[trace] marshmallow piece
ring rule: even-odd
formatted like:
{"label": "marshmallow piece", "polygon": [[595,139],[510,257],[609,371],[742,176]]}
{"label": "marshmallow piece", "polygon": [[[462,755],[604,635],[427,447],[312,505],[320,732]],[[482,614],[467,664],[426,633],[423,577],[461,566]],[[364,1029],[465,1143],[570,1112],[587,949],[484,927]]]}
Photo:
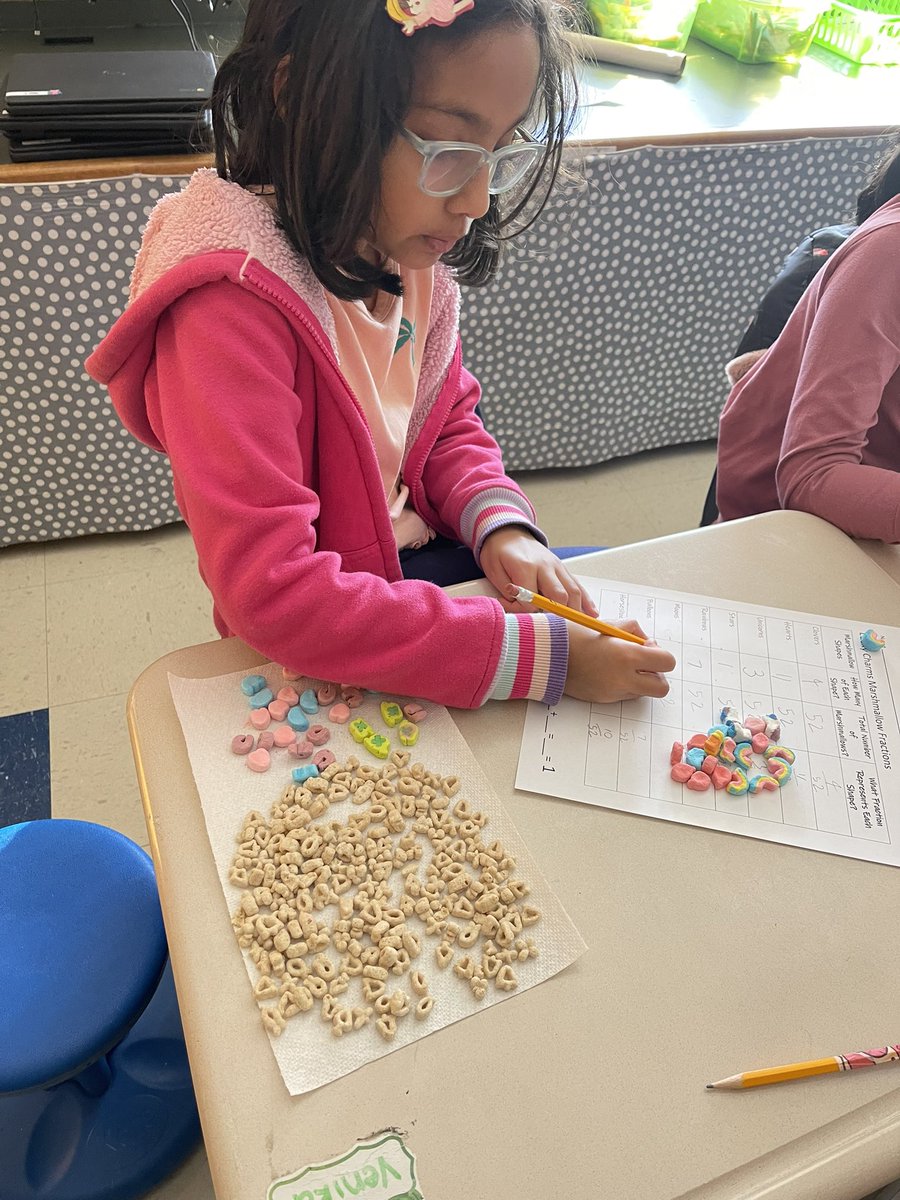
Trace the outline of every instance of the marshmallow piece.
{"label": "marshmallow piece", "polygon": [[266,687],[249,697],[249,702],[251,709],[265,709],[274,698],[274,695],[268,687]]}
{"label": "marshmallow piece", "polygon": [[313,757],[312,761],[320,773],[336,761],[335,756],[329,749],[320,749]]}
{"label": "marshmallow piece", "polygon": [[789,764],[793,764],[795,760],[794,752],[787,747],[770,743],[766,748],[763,753],[764,758],[768,760],[774,757],[781,759]]}
{"label": "marshmallow piece", "polygon": [[407,746],[411,746],[415,745],[419,737],[419,730],[418,726],[410,721],[403,720],[397,728],[397,735],[402,745]]}
{"label": "marshmallow piece", "polygon": [[719,756],[724,763],[729,764],[735,762],[735,753],[736,743],[733,737],[726,737],[719,752]]}
{"label": "marshmallow piece", "polygon": [[792,766],[786,761],[777,757],[770,757],[767,762],[768,771],[776,780],[779,786],[782,786],[790,780],[793,770]]}
{"label": "marshmallow piece", "polygon": [[778,780],[771,775],[758,774],[752,777],[749,782],[749,789],[751,793],[756,793],[762,791],[774,791],[778,789],[779,785]]}
{"label": "marshmallow piece", "polygon": [[352,709],[360,707],[364,701],[364,696],[363,689],[355,686],[346,685],[342,685],[340,694],[343,702]]}
{"label": "marshmallow piece", "polygon": [[390,743],[388,739],[382,735],[377,733],[373,733],[364,739],[363,744],[368,751],[376,757],[380,759],[386,759],[390,751]]}
{"label": "marshmallow piece", "polygon": [[241,756],[248,754],[254,749],[254,740],[252,735],[237,735],[232,739],[231,746],[232,753]]}
{"label": "marshmallow piece", "polygon": [[752,751],[758,754],[762,754],[769,745],[769,739],[765,733],[755,733],[751,741]]}
{"label": "marshmallow piece", "polygon": [[408,720],[416,724],[420,724],[427,719],[428,713],[418,702],[413,701],[404,706],[403,711]]}
{"label": "marshmallow piece", "polygon": [[747,716],[744,722],[745,727],[753,734],[765,732],[765,720],[757,716]]}
{"label": "marshmallow piece", "polygon": [[696,770],[700,769],[706,756],[702,747],[693,747],[686,752],[685,761]]}
{"label": "marshmallow piece", "polygon": [[288,753],[293,757],[300,759],[307,759],[313,754],[314,746],[306,739],[296,740],[288,747]]}
{"label": "marshmallow piece", "polygon": [[872,653],[881,651],[885,645],[885,640],[884,636],[878,633],[873,629],[868,629],[860,634],[860,642],[862,649]]}
{"label": "marshmallow piece", "polygon": [[295,783],[302,783],[311,778],[319,777],[319,769],[313,764],[306,764],[306,765],[292,769],[292,778]]}
{"label": "marshmallow piece", "polygon": [[271,730],[262,732],[258,735],[256,745],[257,749],[263,749],[270,751],[275,744],[275,735]]}
{"label": "marshmallow piece", "polygon": [[309,727],[306,736],[309,742],[316,746],[324,746],[330,739],[330,732],[324,725],[316,724]]}
{"label": "marshmallow piece", "polygon": [[675,782],[684,784],[689,780],[694,773],[694,769],[688,763],[680,762],[673,765],[670,772],[670,776]]}
{"label": "marshmallow piece", "polygon": [[751,731],[739,722],[735,722],[733,731],[731,735],[737,743],[746,742],[750,742],[752,735]]}
{"label": "marshmallow piece", "polygon": [[266,678],[259,674],[247,675],[240,683],[241,689],[246,696],[250,697],[267,687]]}
{"label": "marshmallow piece", "polygon": [[674,741],[670,753],[670,765],[675,765],[682,762],[685,749],[684,744],[678,741]]}
{"label": "marshmallow piece", "polygon": [[386,725],[390,727],[395,727],[401,724],[404,720],[404,714],[402,708],[395,702],[389,701],[385,701],[380,704],[380,710],[382,718]]}
{"label": "marshmallow piece", "polygon": [[716,756],[711,754],[707,754],[702,763],[700,769],[705,773],[711,777],[719,764]]}
{"label": "marshmallow piece", "polygon": [[743,768],[737,767],[732,772],[731,782],[726,785],[726,791],[732,795],[744,795],[748,790],[749,786],[749,782],[747,774]]}
{"label": "marshmallow piece", "polygon": [[781,725],[779,720],[773,712],[765,717],[765,732],[767,737],[772,741],[777,742],[781,736]]}
{"label": "marshmallow piece", "polygon": [[275,699],[266,707],[273,720],[281,722],[285,720],[288,711],[290,707],[286,701]]}
{"label": "marshmallow piece", "polygon": [[312,689],[308,689],[303,692],[299,698],[299,706],[304,713],[312,715],[318,713],[318,701],[315,693]]}
{"label": "marshmallow piece", "polygon": [[370,725],[363,718],[357,718],[349,723],[348,729],[354,741],[361,744],[365,742],[367,738],[372,736],[374,732]]}
{"label": "marshmallow piece", "polygon": [[296,689],[290,686],[284,686],[279,691],[276,698],[287,703],[290,708],[298,703],[299,699],[299,694]]}
{"label": "marshmallow piece", "polygon": [[712,729],[707,737],[703,747],[707,755],[717,756],[723,744],[725,736],[724,732],[720,729]]}
{"label": "marshmallow piece", "polygon": [[305,732],[309,727],[309,722],[307,717],[302,708],[298,706],[294,706],[288,710],[287,716],[287,720],[291,728],[298,732]]}
{"label": "marshmallow piece", "polygon": [[341,702],[334,705],[329,709],[328,716],[329,721],[336,724],[345,724],[350,720],[351,710],[347,705]]}
{"label": "marshmallow piece", "polygon": [[286,681],[295,681],[303,679],[302,673],[295,672],[286,667],[282,667],[282,678]]}
{"label": "marshmallow piece", "polygon": [[296,743],[296,736],[293,730],[289,726],[281,725],[274,733],[274,746],[281,748],[287,748]]}
{"label": "marshmallow piece", "polygon": [[695,771],[687,781],[686,785],[689,790],[700,792],[709,789],[711,785],[711,780],[710,776],[701,771]]}
{"label": "marshmallow piece", "polygon": [[259,773],[267,772],[271,763],[270,753],[265,749],[259,748],[254,750],[248,755],[246,760],[248,768],[253,771]]}
{"label": "marshmallow piece", "polygon": [[271,722],[271,716],[267,708],[261,708],[253,710],[250,714],[249,719],[252,726],[258,730],[263,730],[267,728]]}
{"label": "marshmallow piece", "polygon": [[730,767],[720,763],[715,768],[711,776],[714,788],[717,790],[721,790],[727,787],[732,778],[732,771]]}
{"label": "marshmallow piece", "polygon": [[326,707],[334,704],[337,698],[338,692],[337,684],[329,682],[323,682],[316,691],[317,700],[321,706]]}
{"label": "marshmallow piece", "polygon": [[752,746],[750,742],[743,742],[736,744],[734,753],[735,763],[746,771],[750,769],[752,765]]}
{"label": "marshmallow piece", "polygon": [[702,734],[696,734],[691,736],[691,737],[686,744],[688,750],[698,748],[702,749],[705,745],[708,735]]}

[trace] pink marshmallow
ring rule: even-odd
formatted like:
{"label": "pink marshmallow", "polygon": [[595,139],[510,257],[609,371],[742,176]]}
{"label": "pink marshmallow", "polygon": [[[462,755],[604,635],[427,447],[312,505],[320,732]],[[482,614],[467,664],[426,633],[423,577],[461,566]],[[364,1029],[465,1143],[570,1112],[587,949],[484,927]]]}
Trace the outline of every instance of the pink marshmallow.
{"label": "pink marshmallow", "polygon": [[751,745],[754,752],[761,755],[771,742],[765,733],[758,732],[753,734]]}
{"label": "pink marshmallow", "polygon": [[249,719],[251,725],[258,730],[265,730],[271,722],[271,715],[265,707],[260,709],[255,709],[250,712]]}
{"label": "pink marshmallow", "polygon": [[271,759],[268,751],[264,749],[256,749],[249,754],[246,760],[248,768],[253,771],[258,773],[262,773],[268,770],[271,762]]}
{"label": "pink marshmallow", "polygon": [[695,771],[687,781],[686,785],[688,789],[699,792],[707,790],[711,785],[711,780],[710,776],[702,771]]}
{"label": "pink marshmallow", "polygon": [[254,747],[254,740],[252,735],[236,735],[232,740],[231,745],[231,749],[234,754],[242,756],[250,753]]}
{"label": "pink marshmallow", "polygon": [[686,783],[694,773],[694,769],[688,764],[683,762],[674,764],[671,769],[670,775],[673,780],[678,783]]}
{"label": "pink marshmallow", "polygon": [[291,746],[296,740],[296,735],[289,725],[283,725],[274,731],[274,745],[280,748],[286,748]]}
{"label": "pink marshmallow", "polygon": [[701,769],[704,773],[711,777],[713,773],[718,765],[718,760],[714,755],[708,754],[705,758],[702,764]]}
{"label": "pink marshmallow", "polygon": [[271,731],[263,731],[258,736],[256,746],[259,749],[271,750],[275,743],[275,734]]}
{"label": "pink marshmallow", "polygon": [[277,700],[287,703],[290,708],[299,702],[299,694],[292,686],[283,686],[277,694]]}
{"label": "pink marshmallow", "polygon": [[290,706],[285,700],[274,699],[267,707],[272,719],[280,722],[285,720]]}
{"label": "pink marshmallow", "polygon": [[685,747],[681,742],[675,741],[672,746],[670,754],[670,765],[675,765],[681,762],[683,758]]}
{"label": "pink marshmallow", "polygon": [[351,712],[350,708],[344,703],[338,703],[331,707],[328,713],[328,720],[336,724],[345,724],[350,720]]}

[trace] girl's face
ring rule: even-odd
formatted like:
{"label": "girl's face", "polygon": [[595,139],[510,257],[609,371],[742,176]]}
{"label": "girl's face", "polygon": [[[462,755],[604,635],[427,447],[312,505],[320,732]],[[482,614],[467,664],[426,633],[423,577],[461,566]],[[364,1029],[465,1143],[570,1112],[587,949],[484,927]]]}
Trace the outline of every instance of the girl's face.
{"label": "girl's face", "polygon": [[[538,81],[540,61],[537,37],[529,28],[509,25],[443,50],[437,37],[419,58],[406,128],[425,140],[471,142],[491,151],[509,143],[529,111]],[[426,195],[417,185],[423,157],[405,138],[397,136],[383,160],[381,202],[373,220],[371,247],[364,253],[374,261],[381,255],[409,269],[429,269],[465,235],[472,221],[484,215],[489,204],[487,167],[481,169],[457,195],[439,198]]]}

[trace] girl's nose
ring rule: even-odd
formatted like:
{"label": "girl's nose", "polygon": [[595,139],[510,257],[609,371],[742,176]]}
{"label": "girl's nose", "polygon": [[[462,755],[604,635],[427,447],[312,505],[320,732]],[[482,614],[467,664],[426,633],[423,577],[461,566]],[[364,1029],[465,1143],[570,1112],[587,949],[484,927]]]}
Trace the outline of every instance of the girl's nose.
{"label": "girl's nose", "polygon": [[488,190],[489,182],[489,166],[485,163],[459,192],[448,198],[448,205],[454,213],[466,215],[471,221],[483,217],[488,210],[490,197]]}

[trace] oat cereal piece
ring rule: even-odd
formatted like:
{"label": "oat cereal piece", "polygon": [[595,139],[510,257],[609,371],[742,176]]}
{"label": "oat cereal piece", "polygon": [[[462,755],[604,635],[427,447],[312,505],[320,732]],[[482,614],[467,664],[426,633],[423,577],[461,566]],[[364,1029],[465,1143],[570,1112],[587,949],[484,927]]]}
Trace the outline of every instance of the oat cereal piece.
{"label": "oat cereal piece", "polygon": [[392,1041],[396,1034],[397,1025],[395,1017],[390,1014],[382,1014],[376,1022],[376,1028],[383,1038],[387,1041]]}
{"label": "oat cereal piece", "polygon": [[518,987],[518,978],[516,976],[510,965],[504,965],[494,978],[495,986],[498,990],[511,991]]}
{"label": "oat cereal piece", "polygon": [[271,1036],[276,1037],[280,1036],[284,1029],[286,1024],[285,1019],[276,1006],[263,1008],[260,1010],[262,1021],[267,1033]]}
{"label": "oat cereal piece", "polygon": [[417,1020],[422,1020],[426,1019],[432,1010],[435,1002],[434,997],[426,995],[419,999],[415,1007],[415,1016]]}
{"label": "oat cereal piece", "polygon": [[441,942],[435,949],[435,955],[438,967],[443,970],[452,963],[454,956],[453,948],[445,942]]}
{"label": "oat cereal piece", "polygon": [[353,1031],[354,1025],[354,1020],[352,1010],[344,1008],[339,1008],[334,1013],[332,1019],[332,1032],[334,1037],[341,1037],[344,1033]]}

